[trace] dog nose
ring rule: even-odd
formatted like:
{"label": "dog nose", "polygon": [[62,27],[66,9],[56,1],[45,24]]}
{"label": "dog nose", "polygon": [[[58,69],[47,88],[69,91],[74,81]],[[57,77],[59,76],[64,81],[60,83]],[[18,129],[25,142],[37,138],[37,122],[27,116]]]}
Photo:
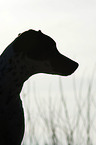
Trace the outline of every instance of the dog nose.
{"label": "dog nose", "polygon": [[78,63],[61,54],[60,53],[53,58],[52,59],[51,64],[55,74],[65,76],[71,75],[73,72],[74,74],[74,72],[78,67]]}
{"label": "dog nose", "polygon": [[64,74],[65,72],[65,76],[70,75],[75,72],[75,71],[78,67],[78,63],[70,59],[66,61],[68,61],[66,64]]}

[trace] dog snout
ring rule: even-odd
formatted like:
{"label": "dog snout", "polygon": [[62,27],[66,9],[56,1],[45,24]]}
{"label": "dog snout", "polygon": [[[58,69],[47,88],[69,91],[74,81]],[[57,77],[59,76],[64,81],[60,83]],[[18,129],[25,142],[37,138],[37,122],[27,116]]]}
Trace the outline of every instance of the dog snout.
{"label": "dog snout", "polygon": [[78,63],[61,54],[60,53],[54,57],[51,61],[51,65],[52,65],[54,72],[54,74],[65,76],[71,75],[73,72],[74,74],[74,72],[78,67]]}

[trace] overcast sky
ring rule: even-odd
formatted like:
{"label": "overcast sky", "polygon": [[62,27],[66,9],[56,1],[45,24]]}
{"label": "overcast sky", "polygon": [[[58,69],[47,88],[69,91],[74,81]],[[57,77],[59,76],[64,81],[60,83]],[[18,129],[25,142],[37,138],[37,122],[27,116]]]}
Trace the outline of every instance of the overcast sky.
{"label": "overcast sky", "polygon": [[88,72],[92,70],[95,65],[96,61],[96,8],[96,0],[15,0],[17,1],[9,0],[0,0],[0,53],[5,49],[7,45],[9,45],[18,35],[18,33],[20,33],[26,30],[31,29],[39,30],[39,29],[46,34],[47,34],[53,38],[57,43],[57,47],[60,52],[75,60],[80,64],[79,68],[76,72],[77,76],[81,76],[80,75],[84,70]]}

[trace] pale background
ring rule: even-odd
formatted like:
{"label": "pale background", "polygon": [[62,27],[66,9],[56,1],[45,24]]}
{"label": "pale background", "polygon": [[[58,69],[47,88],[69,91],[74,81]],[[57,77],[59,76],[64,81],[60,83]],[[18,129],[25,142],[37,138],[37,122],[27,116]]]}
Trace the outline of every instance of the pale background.
{"label": "pale background", "polygon": [[[77,71],[75,73],[77,79],[80,80],[83,73],[85,74],[86,79],[88,79],[92,73],[94,67],[96,62],[95,58],[96,48],[96,1],[94,0],[62,0],[15,0],[17,1],[9,0],[0,0],[0,54],[18,35],[18,34],[26,30],[31,29],[40,30],[44,33],[47,34],[53,38],[57,43],[57,47],[60,52],[69,57],[73,59],[79,63],[79,67]],[[37,82],[41,79],[46,80],[44,82],[48,83],[50,76],[46,75],[45,75],[41,78],[41,77],[37,75],[32,78],[36,78]],[[54,79],[54,76],[51,76],[51,80]],[[46,81],[47,77],[49,79]],[[41,84],[39,87],[42,86]]]}
{"label": "pale background", "polygon": [[[9,0],[0,0],[0,53],[2,53],[5,48],[18,36],[18,34],[29,29],[41,30],[44,33],[50,36],[56,41],[58,50],[63,54],[73,59],[79,63],[79,67],[75,73],[73,75],[66,78],[62,76],[62,81],[64,81],[64,89],[66,93],[69,97],[69,105],[71,109],[73,107],[71,103],[73,102],[72,96],[72,87],[74,76],[76,81],[77,89],[77,91],[83,75],[84,77],[85,84],[84,88],[85,88],[91,77],[93,73],[94,70],[95,73],[96,57],[96,0],[15,0],[17,1]],[[39,74],[32,77],[31,78],[26,84],[25,82],[25,90],[26,88],[28,83],[30,83],[30,87],[32,91],[34,86],[32,83],[35,83],[36,89],[38,93],[38,96],[43,96],[48,97],[48,90],[50,85],[51,87],[51,91],[54,95],[54,96],[59,94],[58,83],[58,76],[47,75],[41,74]],[[33,95],[32,92],[31,95]]]}

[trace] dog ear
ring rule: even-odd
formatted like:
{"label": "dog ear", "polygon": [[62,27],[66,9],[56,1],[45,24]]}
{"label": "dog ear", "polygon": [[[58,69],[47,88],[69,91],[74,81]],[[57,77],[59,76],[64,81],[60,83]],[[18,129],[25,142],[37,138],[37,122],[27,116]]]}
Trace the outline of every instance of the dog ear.
{"label": "dog ear", "polygon": [[38,32],[41,33],[42,33],[40,29]]}
{"label": "dog ear", "polygon": [[19,33],[18,36],[19,37],[22,33]]}

